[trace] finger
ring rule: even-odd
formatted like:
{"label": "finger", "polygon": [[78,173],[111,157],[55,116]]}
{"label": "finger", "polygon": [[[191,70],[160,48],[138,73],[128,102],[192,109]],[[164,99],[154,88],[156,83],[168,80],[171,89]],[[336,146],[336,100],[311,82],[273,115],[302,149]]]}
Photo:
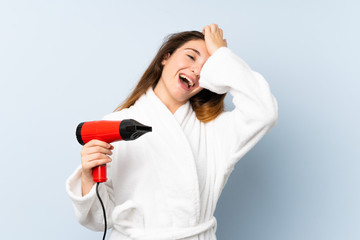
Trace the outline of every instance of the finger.
{"label": "finger", "polygon": [[227,48],[227,41],[228,40],[224,39],[225,45]]}
{"label": "finger", "polygon": [[94,168],[95,167],[102,165],[108,164],[111,162],[105,159],[98,159],[100,160],[96,160],[91,162],[85,163],[82,165],[82,169],[85,170],[89,171],[90,170]]}
{"label": "finger", "polygon": [[219,31],[222,38],[223,38],[223,31],[220,27],[219,30]]}
{"label": "finger", "polygon": [[216,32],[218,29],[218,25],[216,24],[211,24],[210,26],[211,32]]}
{"label": "finger", "polygon": [[111,158],[105,155],[102,158],[98,156],[89,156],[82,158],[82,168],[88,170],[96,166],[106,164],[111,162],[112,160]]}
{"label": "finger", "polygon": [[85,167],[88,169],[91,169],[95,167],[109,163],[109,162],[111,162],[106,159],[98,159],[100,160],[95,160],[88,163],[87,163]]}
{"label": "finger", "polygon": [[210,30],[210,26],[208,25],[204,27],[203,30],[203,35],[205,36],[209,31]]}
{"label": "finger", "polygon": [[90,141],[83,146],[89,147],[94,146],[100,146],[106,148],[111,148],[111,145],[110,144],[103,141],[98,140],[94,139]]}
{"label": "finger", "polygon": [[82,154],[85,155],[96,153],[101,153],[109,155],[112,155],[112,153],[111,149],[106,148],[98,146],[94,146],[92,147],[88,147],[84,148],[84,152],[83,150]]}
{"label": "finger", "polygon": [[85,162],[89,162],[98,160],[102,159],[106,159],[111,161],[111,159],[108,155],[101,153],[92,153],[94,154],[89,154],[82,157],[82,161]]}
{"label": "finger", "polygon": [[111,148],[110,149],[99,146],[93,146],[91,147],[83,147],[83,148],[80,153],[81,157],[84,157],[91,154],[100,153],[108,155],[112,155],[112,154],[113,147]]}

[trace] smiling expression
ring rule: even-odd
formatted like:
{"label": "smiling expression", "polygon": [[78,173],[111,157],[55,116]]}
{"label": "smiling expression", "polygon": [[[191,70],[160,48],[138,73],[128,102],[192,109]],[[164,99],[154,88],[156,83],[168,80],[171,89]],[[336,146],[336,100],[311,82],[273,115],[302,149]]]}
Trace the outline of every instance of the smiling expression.
{"label": "smiling expression", "polygon": [[187,42],[176,50],[170,55],[165,56],[162,62],[163,70],[160,78],[154,90],[155,93],[168,108],[173,113],[193,96],[202,90],[202,89],[199,85],[200,72],[204,64],[210,55],[207,50],[204,40],[192,40]]}

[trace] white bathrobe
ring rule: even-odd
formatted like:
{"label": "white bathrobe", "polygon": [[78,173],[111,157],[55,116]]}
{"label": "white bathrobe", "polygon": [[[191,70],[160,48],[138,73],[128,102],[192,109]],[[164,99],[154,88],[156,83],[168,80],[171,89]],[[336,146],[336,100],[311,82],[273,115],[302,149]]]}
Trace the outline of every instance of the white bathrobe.
{"label": "white bathrobe", "polygon": [[[232,95],[235,109],[230,112],[225,112],[209,123],[202,123],[196,117],[189,103],[182,105],[173,115],[150,88],[131,108],[106,115],[105,120],[119,120],[131,118],[152,127],[152,131],[133,141],[122,141],[114,143],[113,160],[108,166],[108,181],[99,186],[100,194],[104,202],[108,218],[108,225],[113,228],[109,239],[168,240],[180,239],[203,240],[216,240],[216,221],[213,215],[218,200],[224,186],[237,161],[242,157],[274,126],[277,120],[277,103],[271,92],[267,83],[261,75],[252,71],[246,63],[227,48],[222,46],[204,64],[200,76],[200,86],[217,93],[224,93],[229,91]],[[80,223],[90,229],[103,231],[103,213],[95,192],[95,185],[86,196],[81,196],[80,167],[67,180],[66,189],[73,202],[76,215]]]}

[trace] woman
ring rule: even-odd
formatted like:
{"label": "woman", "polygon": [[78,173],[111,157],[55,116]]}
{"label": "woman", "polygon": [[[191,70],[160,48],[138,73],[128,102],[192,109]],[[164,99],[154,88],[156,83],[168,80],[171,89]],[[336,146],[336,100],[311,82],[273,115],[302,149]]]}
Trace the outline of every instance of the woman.
{"label": "woman", "polygon": [[[109,144],[96,140],[86,143],[81,152],[82,166],[67,180],[67,191],[73,202],[76,214],[80,223],[93,230],[102,230],[104,225],[101,207],[96,198],[91,170],[95,166],[108,163],[108,181],[100,186],[100,193],[106,208],[109,226],[113,228],[110,239],[191,239],[212,240],[216,239],[216,221],[213,215],[222,190],[236,162],[258,142],[277,122],[277,103],[263,77],[249,68],[245,62],[229,50],[222,31],[215,23],[204,27],[203,32],[185,32],[172,35],[163,45],[129,98],[113,113],[106,116],[105,120],[119,120],[131,118],[152,127],[153,131],[134,141]],[[223,111],[223,100],[227,92],[232,93],[235,109],[230,112]]]}

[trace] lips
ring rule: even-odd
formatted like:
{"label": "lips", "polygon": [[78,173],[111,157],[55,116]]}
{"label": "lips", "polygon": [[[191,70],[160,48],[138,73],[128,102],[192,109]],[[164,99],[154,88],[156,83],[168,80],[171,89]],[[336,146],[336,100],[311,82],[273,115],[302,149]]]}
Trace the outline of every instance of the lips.
{"label": "lips", "polygon": [[197,82],[192,78],[185,74],[181,73],[179,75],[179,79],[180,83],[183,88],[183,89],[187,90],[191,90],[195,87]]}

